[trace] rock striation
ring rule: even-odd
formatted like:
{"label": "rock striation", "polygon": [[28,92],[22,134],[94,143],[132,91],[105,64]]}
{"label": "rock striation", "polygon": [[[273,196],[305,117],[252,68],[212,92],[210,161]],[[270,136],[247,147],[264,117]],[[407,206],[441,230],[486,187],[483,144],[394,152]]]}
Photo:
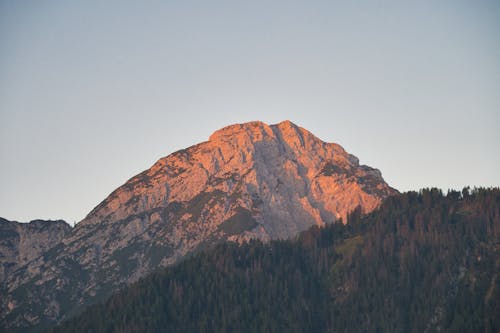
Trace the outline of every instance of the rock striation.
{"label": "rock striation", "polygon": [[65,319],[80,310],[82,306],[102,299],[118,288],[135,281],[155,269],[172,264],[189,254],[221,241],[230,240],[239,242],[252,238],[266,240],[292,237],[313,225],[321,225],[343,219],[358,205],[365,214],[376,208],[384,198],[397,192],[386,184],[378,170],[358,163],[358,159],[336,144],[323,142],[308,131],[286,120],[273,126],[259,121],[223,127],[211,135],[208,141],[176,152],[159,160],[149,169],[132,178],[113,192],[70,231],[59,244],[8,275],[0,303],[1,309],[0,328],[42,328],[48,324]]}

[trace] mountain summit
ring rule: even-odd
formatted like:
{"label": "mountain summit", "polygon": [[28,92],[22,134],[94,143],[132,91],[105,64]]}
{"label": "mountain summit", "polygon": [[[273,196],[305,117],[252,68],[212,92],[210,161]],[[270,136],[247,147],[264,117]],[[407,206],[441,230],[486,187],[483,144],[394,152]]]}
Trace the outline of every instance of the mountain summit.
{"label": "mountain summit", "polygon": [[253,238],[264,240],[292,237],[313,225],[322,225],[346,218],[347,214],[359,206],[365,214],[376,208],[385,197],[398,192],[386,184],[378,170],[358,163],[358,159],[335,143],[325,143],[306,130],[286,120],[273,126],[257,121],[225,127],[213,133],[207,141],[176,152],[159,160],[149,169],[132,178],[112,193],[71,230],[61,243],[7,277],[5,294],[1,301],[1,325],[8,328],[48,324],[66,318],[82,306],[103,298],[121,286],[132,282],[161,266],[170,265],[188,254],[220,241],[227,240],[242,241]]}
{"label": "mountain summit", "polygon": [[185,228],[191,225],[194,233],[215,234],[219,232],[221,223],[230,219],[234,221],[246,220],[245,230],[239,230],[234,234],[262,238],[288,238],[313,225],[320,225],[346,217],[348,213],[360,205],[364,213],[373,210],[384,197],[396,192],[383,181],[379,170],[361,165],[356,157],[347,153],[337,144],[323,142],[306,130],[288,121],[271,126],[259,121],[228,126],[213,133],[208,141],[177,152],[161,159],[150,168],[132,179],[115,191],[86,217],[78,226],[117,222],[135,215],[141,220],[138,227],[158,221],[174,221]]}

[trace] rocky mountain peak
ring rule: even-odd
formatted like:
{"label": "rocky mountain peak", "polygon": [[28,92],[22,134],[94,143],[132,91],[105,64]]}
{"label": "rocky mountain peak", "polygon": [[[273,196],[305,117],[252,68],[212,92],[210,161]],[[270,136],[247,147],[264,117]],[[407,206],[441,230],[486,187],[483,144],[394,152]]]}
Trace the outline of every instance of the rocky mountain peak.
{"label": "rocky mountain peak", "polygon": [[242,144],[255,143],[271,139],[282,140],[291,145],[292,145],[298,142],[304,145],[304,138],[314,139],[319,140],[306,130],[297,126],[289,120],[286,120],[274,125],[268,125],[260,121],[254,121],[241,124],[236,124],[228,126],[214,132],[209,138],[209,142],[216,144],[223,142],[229,142]]}
{"label": "rocky mountain peak", "polygon": [[[323,225],[341,219],[345,222],[347,214],[359,206],[363,212],[371,212],[388,196],[397,192],[386,184],[378,170],[359,164],[358,159],[336,144],[324,142],[306,130],[288,121],[272,125],[257,121],[228,126],[214,132],[207,141],[173,153],[159,160],[149,169],[135,176],[114,191],[75,226],[57,247],[31,263],[29,269],[18,270],[7,278],[8,294],[0,303],[4,320],[19,326],[63,319],[68,313],[59,304],[86,304],[124,285],[132,282],[159,267],[174,263],[188,254],[218,242],[227,240],[240,242],[253,238],[264,240],[290,238],[313,225]],[[41,317],[32,310],[48,300],[51,305]],[[29,302],[16,298],[29,289],[30,295]]]}
{"label": "rocky mountain peak", "polygon": [[[220,191],[228,198],[240,198],[232,202],[226,202],[224,213],[228,212],[227,206],[238,205],[246,209],[256,211],[250,204],[250,197],[264,197],[276,203],[279,196],[284,202],[290,203],[300,199],[306,205],[297,210],[301,211],[307,206],[308,214],[313,216],[314,224],[320,224],[346,216],[348,212],[359,205],[367,212],[376,207],[382,198],[394,192],[383,180],[379,171],[366,166],[360,166],[357,158],[349,154],[338,144],[325,143],[306,130],[287,120],[275,125],[270,125],[257,121],[224,127],[213,133],[208,141],[174,153],[160,160],[148,170],[133,178],[114,192],[83,221],[81,225],[114,221],[172,203],[188,202],[199,194]],[[269,237],[288,237],[298,231],[293,228],[291,232],[285,224],[277,236],[270,233]],[[337,197],[325,198],[322,194],[329,191],[342,192],[343,197],[340,201]],[[263,217],[262,221],[268,225],[277,218]],[[281,206],[279,210],[286,215],[290,207]],[[353,193],[348,201],[345,195],[346,188]],[[300,214],[296,219],[311,220],[311,216],[305,217]],[[276,188],[277,193],[270,193],[269,188]],[[278,207],[268,207],[273,214]],[[295,197],[280,196],[287,193]]]}
{"label": "rocky mountain peak", "polygon": [[272,132],[268,125],[260,121],[254,121],[241,124],[235,124],[227,126],[215,131],[209,138],[209,142],[218,142],[222,141],[233,140],[244,137],[248,137],[253,139],[257,141],[267,132],[269,136]]}

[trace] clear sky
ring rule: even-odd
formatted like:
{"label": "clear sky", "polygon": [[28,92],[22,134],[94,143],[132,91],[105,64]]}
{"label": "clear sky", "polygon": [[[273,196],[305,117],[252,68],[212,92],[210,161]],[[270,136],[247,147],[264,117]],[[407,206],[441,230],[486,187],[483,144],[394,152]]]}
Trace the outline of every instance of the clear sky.
{"label": "clear sky", "polygon": [[273,123],[288,119],[327,141],[339,143],[363,163],[380,169],[387,183],[402,191],[431,186],[460,189],[465,185],[500,186],[500,1],[374,1],[25,1],[0,0],[0,216],[24,222],[36,218],[62,218],[72,223],[79,221],[114,189],[161,158],[177,150],[206,140],[213,131],[229,124],[257,120]]}

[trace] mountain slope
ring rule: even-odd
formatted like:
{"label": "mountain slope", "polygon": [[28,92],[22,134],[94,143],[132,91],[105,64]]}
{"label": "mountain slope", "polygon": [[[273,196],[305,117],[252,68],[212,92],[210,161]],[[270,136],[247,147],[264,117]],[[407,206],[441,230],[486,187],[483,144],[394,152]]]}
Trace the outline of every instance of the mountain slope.
{"label": "mountain slope", "polygon": [[2,308],[0,325],[4,327],[42,327],[51,322],[63,319],[79,310],[84,305],[102,299],[118,288],[134,281],[159,267],[170,265],[189,254],[223,240],[241,241],[252,238],[264,240],[289,238],[313,225],[323,225],[344,217],[359,205],[364,213],[375,209],[384,198],[397,192],[385,183],[378,170],[359,164],[358,159],[347,153],[337,144],[325,143],[307,131],[287,121],[279,124],[270,126],[260,122],[232,125],[215,132],[208,141],[177,152],[161,159],[149,169],[134,177],[116,190],[81,221],[61,243],[42,256],[27,269],[14,272],[7,278],[7,287],[0,301]]}
{"label": "mountain slope", "polygon": [[64,221],[60,220],[54,221],[34,220],[28,223],[21,223],[0,218],[0,284],[3,283],[7,276],[19,268],[28,263],[59,243],[71,231],[71,226]]}
{"label": "mountain slope", "polygon": [[387,199],[380,209],[364,217],[354,214],[349,225],[335,224],[306,231],[296,240],[238,245],[225,244],[146,278],[118,293],[101,305],[91,307],[83,314],[48,332],[311,332],[499,332],[500,326],[500,189],[480,189],[470,193],[451,192],[445,197],[437,190],[425,190],[420,193],[411,192]]}

